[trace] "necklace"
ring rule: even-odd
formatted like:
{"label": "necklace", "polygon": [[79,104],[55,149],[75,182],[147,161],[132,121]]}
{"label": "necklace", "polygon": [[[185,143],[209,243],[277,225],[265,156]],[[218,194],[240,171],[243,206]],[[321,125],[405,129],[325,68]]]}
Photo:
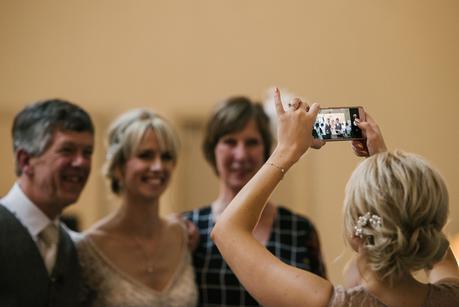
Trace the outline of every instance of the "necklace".
{"label": "necklace", "polygon": [[144,248],[144,247],[139,239],[140,238],[134,237],[135,242],[138,246],[142,253],[145,259],[145,263],[146,263],[145,267],[147,267],[145,269],[148,274],[152,274],[154,272],[155,268],[152,260],[154,255],[154,252],[153,254],[149,254],[146,248]]}

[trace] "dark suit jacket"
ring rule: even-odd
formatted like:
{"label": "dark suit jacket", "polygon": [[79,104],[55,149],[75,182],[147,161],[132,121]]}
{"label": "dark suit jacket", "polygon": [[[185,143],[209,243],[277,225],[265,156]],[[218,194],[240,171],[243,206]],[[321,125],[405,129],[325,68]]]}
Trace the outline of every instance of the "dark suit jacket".
{"label": "dark suit jacket", "polygon": [[81,277],[81,271],[75,247],[68,233],[60,225],[59,230],[59,242],[56,263],[51,276],[48,275],[44,262],[36,245],[27,230],[9,210],[0,205],[0,306],[4,307],[17,306],[60,306],[84,306],[87,295]]}

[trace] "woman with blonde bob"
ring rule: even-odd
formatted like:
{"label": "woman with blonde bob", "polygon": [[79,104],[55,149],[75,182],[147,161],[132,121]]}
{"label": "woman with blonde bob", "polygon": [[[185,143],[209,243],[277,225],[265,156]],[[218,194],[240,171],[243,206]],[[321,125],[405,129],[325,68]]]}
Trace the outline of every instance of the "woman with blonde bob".
{"label": "woman with blonde bob", "polygon": [[[324,143],[312,138],[312,127],[320,107],[314,103],[310,108],[298,99],[294,100],[287,111],[283,109],[278,89],[274,92],[279,123],[277,147],[266,163],[233,200],[213,229],[212,237],[228,264],[248,291],[264,306],[459,306],[459,270],[446,238],[442,231],[448,217],[448,193],[443,179],[427,162],[418,156],[400,151],[387,152],[380,130],[368,114],[366,121],[359,121],[358,125],[364,132],[367,139],[363,142],[353,142],[353,148],[358,156],[370,156],[355,169],[347,185],[344,206],[345,236],[356,254],[349,271],[354,273],[352,287],[347,289],[341,286],[333,286],[329,281],[311,273],[294,268],[279,261],[254,239],[251,233],[268,198],[289,168],[294,165],[309,147],[320,148]],[[430,283],[424,284],[413,278],[412,272],[425,269]]]}
{"label": "woman with blonde bob", "polygon": [[159,213],[160,199],[168,185],[177,161],[178,149],[178,139],[172,128],[165,119],[150,110],[139,109],[127,112],[114,121],[109,130],[107,155],[105,174],[109,181],[112,192],[121,198],[121,206],[112,214],[100,221],[87,232],[83,240],[77,243],[85,279],[89,287],[95,294],[93,306],[195,306],[197,302],[197,292],[188,244],[188,234],[182,221],[177,218],[161,217]]}

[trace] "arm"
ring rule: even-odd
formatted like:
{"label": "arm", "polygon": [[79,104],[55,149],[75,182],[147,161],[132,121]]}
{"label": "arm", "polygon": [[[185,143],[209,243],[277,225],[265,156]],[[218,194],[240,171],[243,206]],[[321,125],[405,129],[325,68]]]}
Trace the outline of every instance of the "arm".
{"label": "arm", "polygon": [[275,257],[252,236],[252,232],[269,197],[282,178],[283,174],[279,168],[287,171],[306,151],[311,146],[320,147],[318,143],[314,144],[311,133],[314,120],[319,110],[319,106],[315,103],[307,112],[305,105],[299,101],[296,109],[285,112],[281,104],[279,92],[276,88],[275,95],[276,111],[279,119],[278,132],[278,145],[267,162],[236,196],[222,214],[212,232],[212,237],[224,258],[245,288],[263,305],[272,306],[324,306],[328,304],[332,293],[332,286],[330,282],[311,273],[285,264]]}
{"label": "arm", "polygon": [[450,247],[446,252],[444,258],[439,262],[435,264],[431,270],[426,270],[427,275],[429,283],[435,283],[443,279],[450,278],[459,279],[459,271],[458,264]]}

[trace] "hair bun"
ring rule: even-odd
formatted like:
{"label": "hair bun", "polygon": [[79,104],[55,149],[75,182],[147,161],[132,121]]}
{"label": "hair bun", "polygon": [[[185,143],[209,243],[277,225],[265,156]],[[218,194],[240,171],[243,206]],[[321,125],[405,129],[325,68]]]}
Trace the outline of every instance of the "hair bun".
{"label": "hair bun", "polygon": [[449,243],[445,235],[435,225],[429,225],[425,226],[421,226],[406,234],[406,240],[402,240],[405,242],[404,246],[400,246],[400,259],[406,264],[406,268],[412,271],[431,268],[433,264],[441,260],[449,245]]}
{"label": "hair bun", "polygon": [[354,233],[359,217],[366,212],[371,212],[381,217],[383,226],[377,231],[370,227],[363,228],[363,237],[366,238],[365,253],[369,266],[384,280],[393,281],[407,272],[430,268],[442,258],[449,244],[442,230],[447,220],[449,198],[445,182],[438,172],[427,162],[419,156],[399,151],[381,153],[370,157],[359,165],[353,173],[346,188],[345,207],[345,223],[348,233]]}

